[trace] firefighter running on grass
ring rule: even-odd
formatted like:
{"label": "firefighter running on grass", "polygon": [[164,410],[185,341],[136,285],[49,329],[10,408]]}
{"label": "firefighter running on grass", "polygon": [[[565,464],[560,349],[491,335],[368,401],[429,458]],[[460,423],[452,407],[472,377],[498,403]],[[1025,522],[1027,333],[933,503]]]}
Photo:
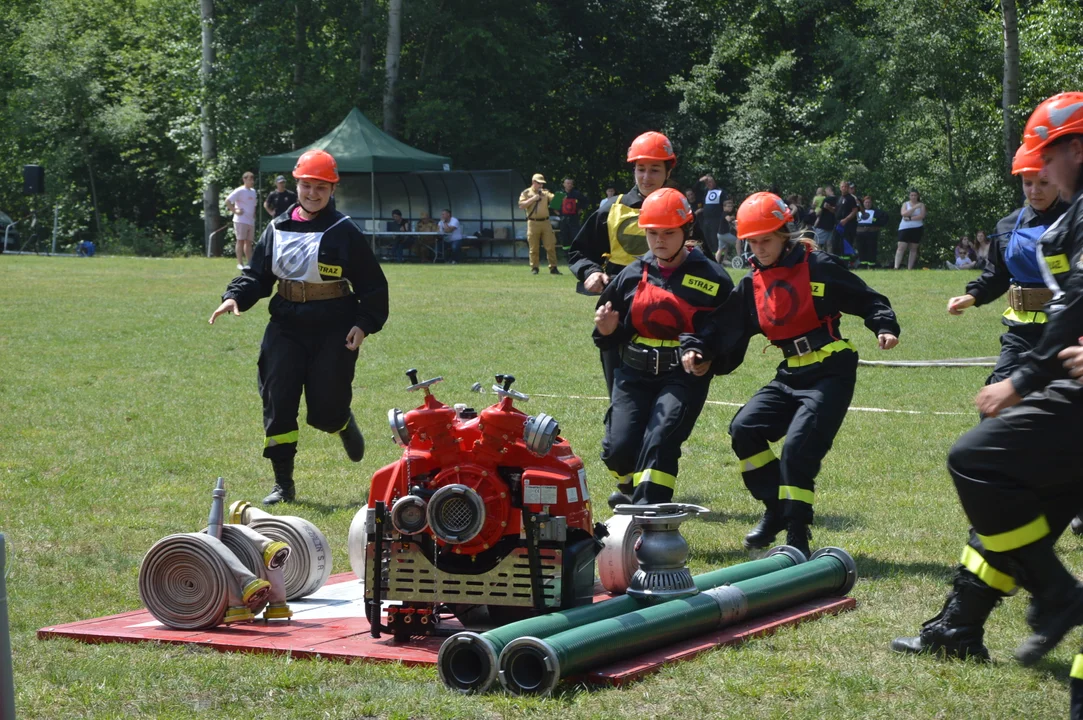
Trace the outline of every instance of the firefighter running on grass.
{"label": "firefighter running on grass", "polygon": [[[761,520],[744,539],[745,548],[768,548],[778,533],[786,529],[787,543],[809,554],[816,477],[848,410],[855,386],[858,355],[852,344],[840,335],[841,312],[864,317],[866,327],[877,335],[881,350],[896,346],[900,329],[888,299],[870,288],[834,256],[815,250],[813,242],[790,233],[787,226],[793,219],[787,205],[776,195],[762,191],[747,198],[739,208],[737,218],[739,237],[747,241],[753,254],[751,272],[742,279],[727,304],[709,317],[702,332],[681,337],[685,370],[702,375],[710,367],[702,361],[726,357],[726,366],[739,366],[752,336],[763,333],[784,355],[774,380],[755,394],[738,412],[728,428],[746,487],[766,507]],[[776,457],[768,444],[786,437],[780,458]]]}
{"label": "firefighter running on grass", "polygon": [[690,434],[706,400],[711,378],[688,375],[681,370],[678,335],[696,330],[708,313],[723,303],[734,286],[723,269],[697,249],[686,248],[694,216],[686,198],[676,189],[666,188],[654,192],[643,201],[637,223],[645,232],[650,252],[634,260],[609,283],[598,302],[595,319],[594,341],[601,350],[618,349],[623,362],[615,369],[611,404],[606,416],[602,458],[619,484],[610,499],[610,506],[632,502],[639,504],[669,502],[673,497],[682,445]]}
{"label": "firefighter running on grass", "polygon": [[277,289],[269,305],[270,318],[262,341],[258,363],[259,388],[262,399],[265,433],[264,456],[272,461],[275,483],[264,504],[295,500],[293,472],[298,438],[298,411],[303,390],[307,402],[307,424],[325,432],[338,434],[350,459],[358,463],[364,456],[364,439],[350,409],[352,385],[359,348],[366,337],[380,330],[387,319],[389,302],[386,279],[366,240],[348,217],[326,206],[339,178],[334,158],[323,150],[311,150],[300,156],[292,175],[297,179],[298,203],[268,225],[256,247],[249,267],[229,284],[209,322],[226,313],[240,314]]}
{"label": "firefighter running on grass", "polygon": [[[677,158],[667,137],[661,133],[650,131],[640,135],[632,142],[627,153],[627,162],[634,164],[635,186],[627,193],[609,203],[604,202],[587,220],[572,243],[568,253],[569,267],[588,294],[600,294],[609,283],[622,269],[648,250],[645,232],[636,221],[645,197],[663,187],[668,180],[676,163]],[[601,360],[608,393],[612,393],[614,369],[620,365],[618,347],[600,350]]]}
{"label": "firefighter running on grass", "polygon": [[[1037,345],[1008,378],[984,387],[977,397],[978,410],[988,417],[960,438],[948,455],[948,469],[973,530],[942,611],[924,624],[918,636],[896,638],[891,647],[900,652],[930,652],[958,658],[989,656],[983,642],[984,625],[993,608],[1019,585],[1032,594],[1026,620],[1033,633],[1016,651],[1017,660],[1031,666],[1052,649],[1074,626],[1083,624],[1083,587],[1059,560],[1053,547],[1083,500],[1083,386],[1069,377],[1061,362],[1076,353],[1083,330],[1083,132],[1083,93],[1073,92],[1051,97],[1038,106],[1027,122],[1023,140],[1029,152],[1039,152],[1048,175],[1070,206],[1039,240],[1039,269],[1054,297],[1044,308],[1049,316]],[[1079,654],[1071,668],[1072,718],[1083,720],[1083,656]]]}
{"label": "firefighter running on grass", "polygon": [[1042,165],[1039,153],[1029,152],[1024,144],[1016,151],[1011,173],[1022,176],[1022,186],[1028,204],[998,221],[986,269],[979,277],[967,284],[965,294],[948,300],[947,311],[954,315],[961,315],[966,308],[988,304],[1007,294],[1008,307],[1003,314],[1002,322],[1007,328],[1000,338],[1001,350],[996,366],[986,381],[986,385],[1001,381],[1010,376],[1020,365],[1025,354],[1033,349],[1040,338],[1047,316],[1043,309],[1052,295],[1042,277],[1037,250],[1037,239],[1067,210],[1067,204],[1059,198],[1057,187],[1052,183]]}

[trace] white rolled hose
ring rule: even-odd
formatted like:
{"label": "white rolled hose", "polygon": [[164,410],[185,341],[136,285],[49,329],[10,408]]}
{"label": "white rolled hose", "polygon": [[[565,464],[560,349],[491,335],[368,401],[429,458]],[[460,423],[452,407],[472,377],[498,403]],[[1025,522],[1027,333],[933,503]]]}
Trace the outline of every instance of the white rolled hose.
{"label": "white rolled hose", "polygon": [[244,525],[223,525],[221,529],[222,535],[221,540],[234,554],[250,572],[270,582],[271,586],[266,602],[266,608],[253,608],[254,613],[264,612],[264,620],[291,618],[292,614],[287,603],[285,584],[282,569],[290,554],[290,548],[283,542],[270,539]]}
{"label": "white rolled hose", "polygon": [[312,594],[324,585],[332,574],[331,554],[328,542],[323,533],[310,522],[297,516],[275,516],[253,507],[247,502],[237,501],[230,506],[229,523],[246,525],[269,539],[286,543],[290,549],[290,555],[281,568],[284,580],[287,600],[295,600]]}
{"label": "white rolled hose", "polygon": [[250,572],[223,542],[205,533],[171,534],[158,541],[145,555],[139,570],[139,590],[142,601],[155,619],[168,627],[178,629],[209,629],[218,625],[254,619],[253,608],[265,606],[272,584]]}

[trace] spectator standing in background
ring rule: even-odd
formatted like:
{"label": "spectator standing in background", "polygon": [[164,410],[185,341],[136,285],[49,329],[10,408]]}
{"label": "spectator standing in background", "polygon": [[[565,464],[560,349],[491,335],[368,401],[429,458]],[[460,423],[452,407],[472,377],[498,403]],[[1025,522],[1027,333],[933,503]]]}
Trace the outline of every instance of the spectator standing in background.
{"label": "spectator standing in background", "polygon": [[563,184],[565,194],[560,207],[560,239],[562,247],[569,248],[579,230],[581,213],[586,210],[588,202],[586,196],[574,187],[574,180],[565,177]]}
{"label": "spectator standing in background", "polygon": [[280,216],[288,210],[298,199],[297,194],[286,187],[286,178],[280,174],[275,181],[276,185],[276,189],[269,194],[264,203],[264,208],[272,218]]}
{"label": "spectator standing in background", "polygon": [[605,189],[605,195],[602,199],[599,205],[599,209],[603,209],[609,205],[618,194],[614,185],[607,185]]}
{"label": "spectator standing in background", "polygon": [[822,251],[831,251],[834,245],[832,239],[836,225],[835,214],[837,201],[835,197],[833,187],[826,186],[825,195],[820,203],[820,208],[813,226],[817,246]]}
{"label": "spectator standing in background", "polygon": [[712,175],[708,174],[700,178],[698,182],[704,185],[702,206],[697,212],[696,218],[703,234],[704,254],[710,257],[716,257],[719,249],[718,242],[718,234],[722,216],[722,204],[725,198],[725,193],[717,184]]}
{"label": "spectator standing in background", "polygon": [[461,226],[459,220],[453,216],[450,209],[444,209],[441,214],[441,220],[439,224],[439,232],[443,233],[443,239],[445,246],[445,250],[450,247],[450,259],[449,264],[457,264],[462,241],[462,235]]}
{"label": "spectator standing in background", "polygon": [[919,192],[915,189],[911,189],[908,200],[903,203],[900,209],[901,219],[898,231],[898,241],[894,265],[894,269],[900,269],[904,253],[909,249],[908,269],[913,269],[916,263],[919,245],[923,235],[923,226],[926,214],[925,204],[921,201]]}
{"label": "spectator standing in background", "polygon": [[850,254],[845,249],[845,243],[849,244],[851,248],[856,250],[856,236],[857,226],[856,219],[858,212],[858,201],[851,192],[849,181],[842,181],[839,186],[840,192],[835,213],[838,227],[840,227],[840,237],[836,239],[837,252],[833,250],[834,255],[847,256]]}
{"label": "spectator standing in background", "polygon": [[[411,231],[411,224],[409,220],[404,219],[400,210],[396,209],[392,211],[392,220],[387,222],[386,229],[389,232],[400,233]],[[412,245],[414,240],[411,236],[395,235],[392,243],[393,254],[396,262],[404,262],[404,251]]]}
{"label": "spectator standing in background", "polygon": [[553,196],[545,187],[546,181],[543,175],[537,173],[532,176],[532,185],[521,192],[518,204],[519,208],[525,211],[528,223],[528,244],[529,260],[532,274],[539,274],[540,246],[544,243],[551,274],[557,275],[561,274],[557,267],[556,246],[556,238],[549,220],[549,203]]}
{"label": "spectator standing in background", "polygon": [[248,265],[252,255],[253,248],[257,195],[254,189],[255,180],[253,172],[244,172],[242,179],[243,185],[234,189],[227,197],[226,205],[233,218],[233,222],[236,239],[236,247],[237,269],[241,270]]}
{"label": "spectator standing in background", "polygon": [[867,195],[862,200],[863,207],[859,212],[856,220],[858,244],[859,268],[870,269],[879,267],[878,262],[878,239],[881,231],[886,222],[886,215],[879,209],[874,206],[872,197]]}

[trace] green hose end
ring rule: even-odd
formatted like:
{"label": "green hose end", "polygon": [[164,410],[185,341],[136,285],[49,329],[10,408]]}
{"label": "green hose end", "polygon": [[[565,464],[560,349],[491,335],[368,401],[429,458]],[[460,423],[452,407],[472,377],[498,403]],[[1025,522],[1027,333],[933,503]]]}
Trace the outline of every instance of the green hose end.
{"label": "green hose end", "polygon": [[845,596],[851,591],[856,583],[857,577],[857,571],[856,564],[852,556],[843,549],[836,547],[824,547],[814,552],[809,560],[815,560],[821,557],[830,557],[839,561],[842,565],[846,573],[844,581],[837,591],[838,596]]}
{"label": "green hose end", "polygon": [[776,555],[785,555],[789,557],[793,560],[795,565],[804,564],[807,560],[804,554],[798,549],[792,546],[786,545],[781,545],[769,550],[764,557],[770,557]]}
{"label": "green hose end", "polygon": [[489,689],[497,679],[497,656],[493,644],[486,638],[476,632],[465,631],[456,634],[447,639],[440,647],[437,663],[438,674],[445,686],[463,694],[482,693]]}
{"label": "green hose end", "polygon": [[561,677],[560,661],[554,649],[543,640],[532,637],[521,637],[509,643],[502,652],[499,659],[499,679],[505,689],[514,695],[550,695],[557,686]]}

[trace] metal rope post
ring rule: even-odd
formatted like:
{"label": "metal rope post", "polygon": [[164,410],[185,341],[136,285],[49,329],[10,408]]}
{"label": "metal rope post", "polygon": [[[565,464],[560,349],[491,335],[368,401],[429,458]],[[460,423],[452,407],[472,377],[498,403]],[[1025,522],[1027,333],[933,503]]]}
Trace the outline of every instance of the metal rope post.
{"label": "metal rope post", "polygon": [[14,688],[10,636],[9,630],[5,573],[6,546],[4,533],[0,533],[0,720],[15,720]]}

